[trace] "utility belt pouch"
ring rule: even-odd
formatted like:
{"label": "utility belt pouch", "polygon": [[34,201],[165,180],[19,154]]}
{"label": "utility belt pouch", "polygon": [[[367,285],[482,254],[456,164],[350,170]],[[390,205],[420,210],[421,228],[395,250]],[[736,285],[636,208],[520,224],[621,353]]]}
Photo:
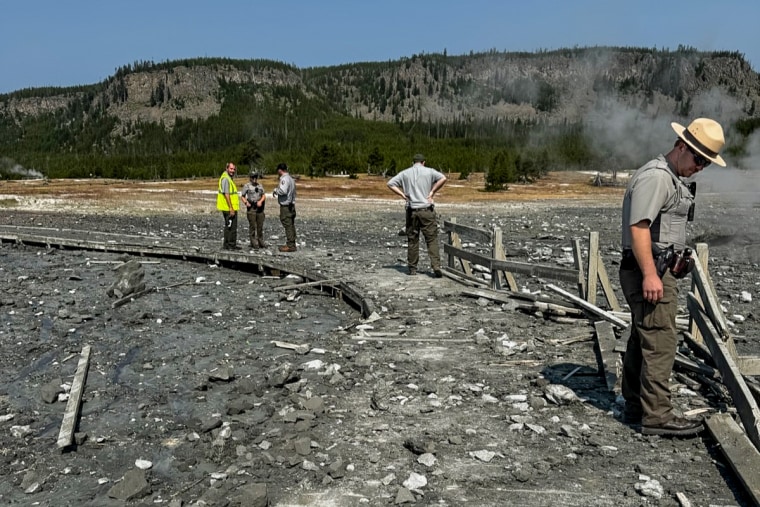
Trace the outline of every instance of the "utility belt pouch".
{"label": "utility belt pouch", "polygon": [[674,277],[678,279],[683,278],[691,272],[694,268],[695,261],[692,255],[692,250],[686,247],[683,251],[676,252],[671,262],[670,270]]}
{"label": "utility belt pouch", "polygon": [[662,278],[667,270],[668,270],[675,255],[674,246],[671,245],[664,249],[653,248],[653,256],[658,276]]}
{"label": "utility belt pouch", "polygon": [[675,251],[674,246],[671,245],[665,249],[653,251],[654,260],[658,275],[661,279],[666,271],[670,271],[675,278],[680,279],[688,275],[694,268],[695,259],[692,256],[692,250],[689,248],[679,251]]}

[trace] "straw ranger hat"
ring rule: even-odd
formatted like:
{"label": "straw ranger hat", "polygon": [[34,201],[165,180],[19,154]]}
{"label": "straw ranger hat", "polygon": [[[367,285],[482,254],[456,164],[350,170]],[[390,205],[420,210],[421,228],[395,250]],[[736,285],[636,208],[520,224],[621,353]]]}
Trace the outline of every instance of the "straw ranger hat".
{"label": "straw ranger hat", "polygon": [[706,118],[697,118],[691,122],[687,129],[675,121],[671,123],[671,127],[684,142],[696,151],[717,165],[724,167],[726,166],[724,159],[719,155],[719,151],[723,148],[725,141],[722,126],[714,120]]}

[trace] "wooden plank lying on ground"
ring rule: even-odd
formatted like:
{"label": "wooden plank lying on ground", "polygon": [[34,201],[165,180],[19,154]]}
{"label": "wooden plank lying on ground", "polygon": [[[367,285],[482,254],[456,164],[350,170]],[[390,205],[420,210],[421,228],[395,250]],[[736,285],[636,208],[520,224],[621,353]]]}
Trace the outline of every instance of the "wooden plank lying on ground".
{"label": "wooden plank lying on ground", "polygon": [[615,393],[622,366],[619,354],[614,351],[616,343],[616,339],[613,328],[611,323],[606,321],[594,321],[596,341],[598,348],[597,362],[599,368],[599,372],[605,379],[608,391]]}
{"label": "wooden plank lying on ground", "polygon": [[760,455],[736,422],[726,413],[713,415],[706,420],[706,425],[715,440],[719,442],[721,450],[752,500],[754,505],[760,505]]}
{"label": "wooden plank lying on ground", "polygon": [[556,292],[588,311],[597,316],[602,318],[623,329],[628,327],[627,323],[607,312],[591,304],[586,301],[575,296],[552,284],[547,284],[547,288]]}
{"label": "wooden plank lying on ground", "polygon": [[282,291],[323,285],[327,285],[332,287],[341,282],[341,279],[329,279],[327,280],[320,280],[295,284],[288,285],[275,287],[272,289],[275,291]]}
{"label": "wooden plank lying on ground", "polygon": [[507,294],[498,292],[492,290],[476,289],[469,289],[460,291],[462,295],[471,297],[484,298],[503,303],[515,304],[514,300]]}
{"label": "wooden plank lying on ground", "polygon": [[563,268],[545,265],[533,264],[525,262],[496,260],[490,257],[456,248],[448,244],[444,244],[444,252],[449,255],[460,257],[472,263],[486,267],[489,271],[500,270],[532,276],[547,278],[575,283],[577,282],[577,272],[572,269]]}
{"label": "wooden plank lying on ground", "polygon": [[79,416],[86,378],[89,366],[89,362],[91,351],[91,347],[87,345],[83,347],[78,365],[73,380],[65,412],[63,418],[57,442],[57,446],[62,449],[71,446],[73,442]]}
{"label": "wooden plank lying on ground", "polygon": [[528,301],[532,304],[537,304],[537,309],[541,309],[546,304],[545,309],[551,309],[564,310],[570,314],[576,314],[578,308],[563,306],[564,301],[559,299],[554,299],[543,296],[539,297],[533,294],[517,292],[495,291],[486,288],[480,289],[477,288],[473,289],[463,289],[460,293],[465,296],[480,298],[480,297],[507,304],[516,304],[514,300]]}
{"label": "wooden plank lying on ground", "polygon": [[728,389],[748,437],[758,450],[760,448],[760,409],[746,384],[738,367],[728,350],[726,345],[717,333],[705,312],[693,293],[689,293],[687,297],[687,304],[689,311],[697,324],[707,346],[722,378],[722,382]]}
{"label": "wooden plank lying on ground", "polygon": [[141,291],[135,292],[124,297],[118,300],[113,302],[111,306],[113,310],[114,309],[124,305],[133,300],[141,297],[150,293],[157,291],[157,287],[151,287],[145,289]]}
{"label": "wooden plank lying on ground", "polygon": [[487,287],[490,285],[485,280],[476,278],[472,276],[469,276],[462,272],[445,266],[442,270],[443,274],[452,279],[460,283],[467,285],[476,286]]}

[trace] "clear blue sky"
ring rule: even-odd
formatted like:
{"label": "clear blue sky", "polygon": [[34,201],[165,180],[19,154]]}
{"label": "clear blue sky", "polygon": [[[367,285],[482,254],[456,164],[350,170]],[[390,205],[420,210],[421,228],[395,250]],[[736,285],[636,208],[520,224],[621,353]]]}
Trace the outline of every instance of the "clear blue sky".
{"label": "clear blue sky", "polygon": [[199,57],[259,58],[277,60],[303,67],[332,65],[362,61],[385,61],[415,54],[447,51],[450,56],[488,50],[524,51],[579,46],[631,46],[675,49],[681,44],[703,50],[725,50],[742,52],[756,70],[760,69],[760,38],[757,27],[760,16],[760,3],[755,0],[693,1],[609,0],[378,0],[270,0],[266,1],[198,0],[66,0],[1,0],[0,5],[0,94],[29,87],[94,84],[112,75],[117,67],[137,61],[161,61]]}

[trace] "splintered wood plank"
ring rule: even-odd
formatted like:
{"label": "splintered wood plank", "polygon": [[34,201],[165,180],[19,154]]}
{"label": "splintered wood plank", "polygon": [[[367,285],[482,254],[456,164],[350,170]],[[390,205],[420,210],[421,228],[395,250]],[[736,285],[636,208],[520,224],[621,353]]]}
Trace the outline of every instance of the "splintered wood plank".
{"label": "splintered wood plank", "polygon": [[760,505],[760,455],[736,422],[726,413],[712,415],[706,421],[706,425],[713,437],[719,443],[722,452],[749,495],[753,500],[753,505]]}
{"label": "splintered wood plank", "polygon": [[688,308],[698,326],[706,344],[721,375],[723,384],[728,388],[747,435],[756,448],[760,450],[760,409],[743,378],[738,366],[729,352],[726,345],[718,334],[693,293],[689,293],[687,299]]}
{"label": "splintered wood plank", "polygon": [[595,335],[598,348],[598,353],[597,360],[600,374],[604,376],[608,390],[615,393],[620,375],[621,362],[619,354],[615,352],[616,339],[613,328],[611,323],[606,321],[595,321],[594,326],[596,331]]}
{"label": "splintered wood plank", "polygon": [[69,447],[73,442],[75,432],[79,416],[86,378],[89,366],[89,362],[91,351],[91,347],[87,345],[83,347],[78,365],[74,377],[57,442],[57,447],[62,448]]}
{"label": "splintered wood plank", "polygon": [[[705,243],[698,243],[695,245],[696,255],[695,262],[700,262],[705,272],[709,275],[708,265],[709,259],[709,254],[708,245]],[[700,344],[703,344],[703,339],[696,324],[690,316],[689,326],[691,335],[694,341]],[[696,281],[694,276],[692,276],[692,280],[691,291],[694,292],[700,304],[702,301],[696,289]]]}
{"label": "splintered wood plank", "polygon": [[596,306],[589,303],[589,302],[575,296],[552,284],[547,284],[547,288],[556,292],[593,314],[606,320],[623,329],[627,328],[628,324],[622,320]]}
{"label": "splintered wood plank", "polygon": [[572,249],[575,269],[578,271],[578,283],[577,281],[579,296],[584,299],[586,298],[586,288],[585,271],[583,265],[583,259],[580,246],[580,240],[576,238],[572,240]]}
{"label": "splintered wood plank", "polygon": [[[493,228],[493,257],[498,260],[506,260],[506,253],[503,246],[503,235],[500,228]],[[508,271],[498,271],[495,273],[499,276],[493,277],[501,284],[503,278],[506,282],[510,290],[514,292],[518,292],[518,287],[515,279],[512,273]],[[502,287],[496,286],[497,289]]]}
{"label": "splintered wood plank", "polygon": [[[472,232],[465,226],[458,226],[456,222],[456,218],[452,218],[450,222],[444,222],[444,226],[445,230],[448,230],[449,238],[449,244],[460,250],[462,246],[459,234],[459,230]],[[473,275],[471,263],[459,256],[457,256],[451,253],[447,253],[448,257],[448,266],[454,270],[454,260],[455,258],[459,260],[461,268],[465,275],[470,277]],[[490,234],[489,236],[489,242],[490,240]]]}
{"label": "splintered wood plank", "polygon": [[588,271],[588,276],[586,300],[592,305],[596,305],[597,289],[598,263],[599,261],[598,246],[599,237],[598,232],[590,232],[589,235]]}
{"label": "splintered wood plank", "polygon": [[605,297],[610,308],[614,311],[620,311],[621,309],[617,298],[611,286],[603,261],[600,254],[598,254],[597,269],[599,281],[602,287]]}
{"label": "splintered wood plank", "polygon": [[724,339],[728,336],[728,328],[708,275],[698,258],[694,264],[695,266],[692,272],[692,279],[699,291],[694,294],[700,296],[701,301],[697,300],[704,308],[705,312],[710,318],[718,332],[718,336]]}

